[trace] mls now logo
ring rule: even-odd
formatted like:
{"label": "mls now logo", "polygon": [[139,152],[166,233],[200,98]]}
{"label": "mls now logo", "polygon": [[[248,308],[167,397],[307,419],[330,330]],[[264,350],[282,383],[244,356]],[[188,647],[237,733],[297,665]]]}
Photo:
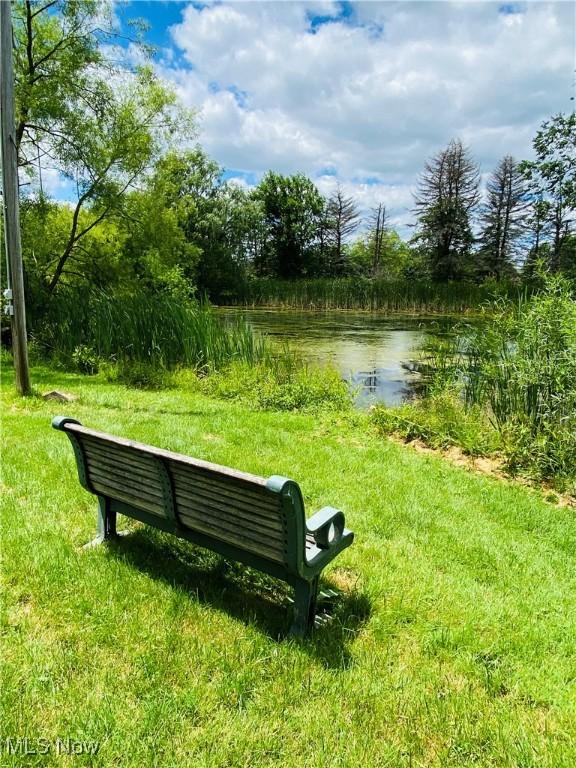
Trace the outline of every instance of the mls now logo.
{"label": "mls now logo", "polygon": [[94,755],[98,752],[99,746],[99,742],[87,740],[76,740],[68,737],[63,739],[59,738],[53,741],[42,737],[37,738],[21,737],[6,737],[0,744],[0,752],[9,755],[45,755],[50,753],[54,753],[60,755],[84,755],[82,754]]}

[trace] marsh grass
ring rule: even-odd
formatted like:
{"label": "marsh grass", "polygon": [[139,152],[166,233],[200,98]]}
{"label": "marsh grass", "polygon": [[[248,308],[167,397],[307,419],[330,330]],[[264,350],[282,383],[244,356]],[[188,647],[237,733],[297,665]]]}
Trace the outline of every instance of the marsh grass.
{"label": "marsh grass", "polygon": [[266,362],[253,365],[243,362],[235,361],[226,367],[207,376],[198,376],[195,372],[185,371],[175,377],[177,383],[219,398],[239,401],[255,409],[285,411],[309,411],[328,410],[343,413],[352,408],[352,395],[347,383],[343,381],[338,371],[330,367],[321,368],[305,364],[297,357],[286,351],[276,357],[269,357]]}
{"label": "marsh grass", "polygon": [[273,279],[255,279],[243,285],[234,302],[244,305],[326,310],[343,309],[390,312],[404,312],[414,314],[447,314],[478,310],[484,302],[499,295],[516,298],[526,292],[525,288],[505,283],[489,283],[482,285],[467,283],[435,284],[418,281],[391,281],[358,277],[352,278],[330,279],[326,278],[285,281]]}
{"label": "marsh grass", "polygon": [[386,434],[395,433],[409,442],[418,438],[432,448],[445,449],[454,446],[460,446],[467,455],[480,456],[492,455],[502,449],[502,439],[500,434],[491,422],[485,410],[477,405],[466,407],[457,389],[446,389],[429,395],[423,399],[418,399],[395,408],[389,408],[379,405],[372,410],[372,420],[379,430]]}
{"label": "marsh grass", "polygon": [[264,361],[270,352],[263,337],[256,335],[241,317],[222,321],[206,303],[189,302],[167,295],[144,292],[109,294],[98,291],[82,292],[62,291],[47,307],[42,315],[32,319],[31,334],[38,349],[47,357],[68,366],[72,364],[83,373],[94,373],[101,363],[118,364],[129,379],[130,366],[141,374],[146,366],[152,369],[172,369],[178,365],[203,369],[217,369],[235,359],[252,364]]}
{"label": "marsh grass", "polygon": [[[402,421],[409,413],[413,420],[412,432],[420,426],[424,440],[429,420],[442,421],[442,402],[456,399],[462,414],[462,427],[480,411],[498,433],[511,470],[525,472],[537,479],[552,480],[574,493],[576,489],[576,305],[572,284],[561,278],[548,278],[540,293],[514,303],[500,299],[485,306],[481,317],[472,324],[463,324],[449,337],[429,340],[425,355],[423,371],[428,396],[421,405],[400,411],[395,421],[395,416],[378,417],[381,427],[399,425],[401,432],[408,432],[408,425]],[[446,431],[455,434],[453,420],[446,411]],[[462,446],[472,448],[469,440],[457,440]]]}

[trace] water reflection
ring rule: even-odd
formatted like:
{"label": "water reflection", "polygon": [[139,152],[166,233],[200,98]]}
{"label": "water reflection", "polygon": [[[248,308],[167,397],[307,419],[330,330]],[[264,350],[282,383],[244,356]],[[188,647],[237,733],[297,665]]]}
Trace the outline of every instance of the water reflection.
{"label": "water reflection", "polygon": [[358,407],[366,408],[375,403],[383,402],[389,405],[397,405],[413,396],[417,390],[419,379],[419,374],[400,376],[394,368],[375,368],[370,371],[360,371],[347,374],[343,372],[343,378],[348,381],[355,395],[355,402]]}
{"label": "water reflection", "polygon": [[433,336],[445,335],[453,327],[455,320],[449,317],[423,318],[390,317],[375,314],[348,312],[315,312],[224,309],[219,310],[225,318],[241,313],[255,330],[266,334],[270,339],[279,343],[288,341],[291,347],[299,350],[307,360],[321,364],[329,363],[335,366],[354,391],[357,406],[365,408],[378,401],[394,406],[411,397],[418,390],[420,375],[417,370],[417,363],[426,340]]}

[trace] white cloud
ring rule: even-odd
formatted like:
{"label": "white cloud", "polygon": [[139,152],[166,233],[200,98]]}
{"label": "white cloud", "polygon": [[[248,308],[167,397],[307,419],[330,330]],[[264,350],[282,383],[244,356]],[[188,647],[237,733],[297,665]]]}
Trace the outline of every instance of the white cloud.
{"label": "white cloud", "polygon": [[[174,82],[184,102],[201,110],[200,141],[211,155],[228,168],[259,176],[269,168],[286,173],[302,171],[314,178],[323,192],[336,182],[327,169],[367,208],[382,200],[400,225],[410,220],[411,191],[425,160],[457,136],[469,144],[486,172],[507,152],[522,158],[530,153],[531,139],[541,121],[555,112],[569,110],[574,64],[574,7],[569,3],[500,3],[364,2],[351,5],[352,14],[342,15],[344,6],[333,2],[233,3],[185,7],[181,22],[170,29],[177,56],[164,58],[162,72]],[[331,19],[330,23],[311,24],[318,16]]]}
{"label": "white cloud", "polygon": [[40,175],[35,175],[26,187],[26,192],[33,196],[41,190],[51,198],[64,202],[76,200],[78,196],[75,184],[65,177],[57,168],[42,166]]}

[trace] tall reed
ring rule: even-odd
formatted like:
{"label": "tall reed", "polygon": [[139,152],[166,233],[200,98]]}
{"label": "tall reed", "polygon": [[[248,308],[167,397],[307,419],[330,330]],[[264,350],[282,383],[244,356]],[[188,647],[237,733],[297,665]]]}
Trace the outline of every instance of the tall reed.
{"label": "tall reed", "polygon": [[80,348],[105,361],[146,363],[154,367],[172,368],[177,365],[217,368],[233,360],[254,363],[264,360],[270,352],[264,338],[256,335],[242,318],[224,321],[216,315],[209,305],[180,300],[173,297],[140,291],[136,293],[109,294],[97,291],[88,292],[62,291],[41,316],[32,319],[31,334],[43,353],[69,362]]}
{"label": "tall reed", "polygon": [[477,309],[488,300],[499,294],[515,300],[526,292],[526,288],[506,283],[489,283],[482,285],[467,283],[433,284],[428,282],[408,281],[391,282],[381,279],[353,278],[331,279],[323,278],[288,281],[272,279],[255,279],[243,285],[233,303],[249,306],[262,306],[286,308],[327,310],[338,309],[355,309],[368,311],[407,312],[415,314],[438,313],[459,313]]}
{"label": "tall reed", "polygon": [[462,327],[452,339],[435,346],[428,354],[428,391],[434,393],[450,388],[459,389],[468,407],[481,406],[486,407],[504,440],[510,463],[514,466],[527,469],[542,478],[566,477],[576,481],[576,304],[573,289],[569,282],[560,278],[549,278],[540,293],[515,303],[500,300],[485,307],[483,322]]}

